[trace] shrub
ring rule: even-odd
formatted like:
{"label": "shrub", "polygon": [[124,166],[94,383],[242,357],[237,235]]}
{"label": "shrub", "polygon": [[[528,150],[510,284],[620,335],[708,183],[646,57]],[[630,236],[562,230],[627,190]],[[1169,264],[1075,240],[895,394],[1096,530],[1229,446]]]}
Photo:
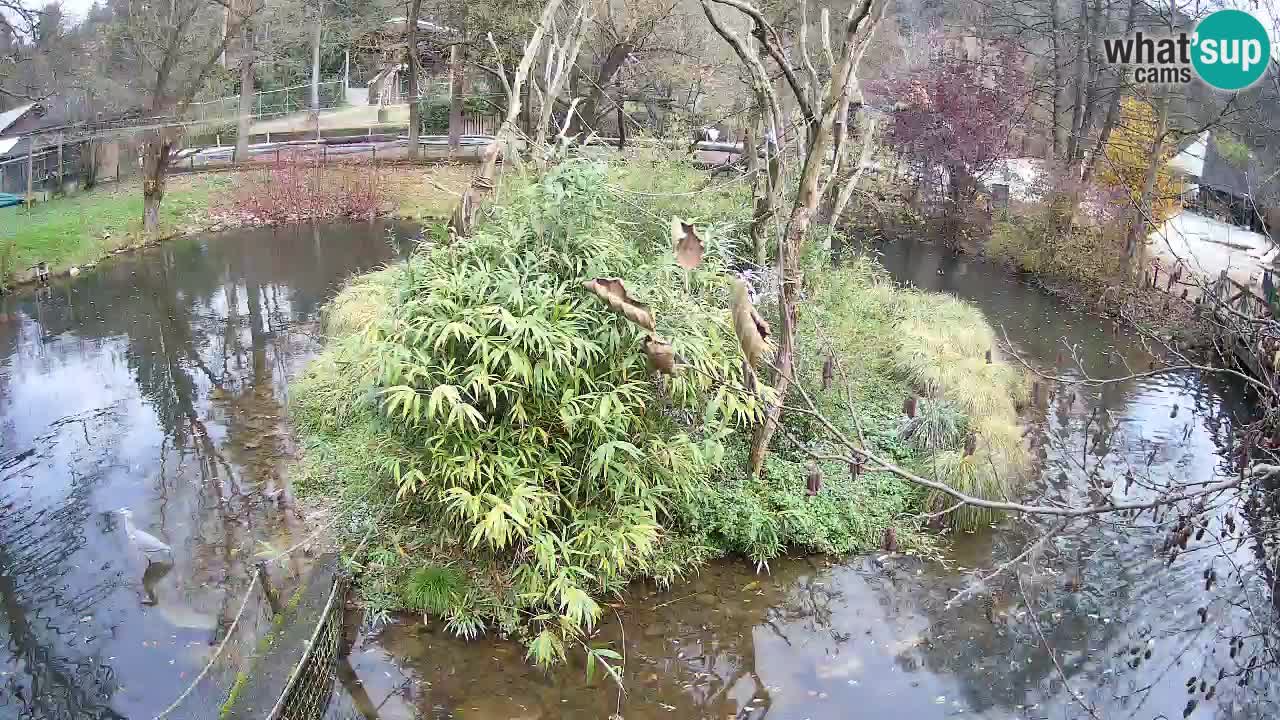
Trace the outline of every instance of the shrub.
{"label": "shrub", "polygon": [[[1125,97],[1122,101],[1120,118],[1104,149],[1105,156],[1098,167],[1098,178],[1102,185],[1114,188],[1128,194],[1123,206],[1140,207],[1157,126],[1155,109],[1148,103],[1137,98]],[[1151,227],[1157,227],[1178,210],[1182,183],[1166,165],[1177,151],[1176,144],[1166,140],[1162,145],[1153,197]]]}
{"label": "shrub", "polygon": [[945,400],[925,399],[919,403],[916,416],[908,420],[901,433],[901,438],[919,453],[931,453],[955,448],[963,441],[968,430],[968,418],[952,403]]}
{"label": "shrub", "polygon": [[283,224],[308,220],[350,218],[370,218],[379,214],[385,202],[383,178],[376,165],[360,161],[337,164],[322,164],[318,159],[310,160],[290,153],[260,169],[256,168],[238,173],[234,176],[233,185],[223,203],[222,212],[250,224]]}
{"label": "shrub", "polygon": [[1092,286],[1103,285],[1124,276],[1126,265],[1123,223],[1114,218],[1101,218],[1095,223],[1076,223],[1070,233],[1054,235],[1048,227],[1046,208],[1038,206],[1025,214],[1001,216],[993,225],[991,233],[983,248],[985,256],[1020,270],[1049,278]]}
{"label": "shrub", "polygon": [[[311,396],[328,399],[305,414],[314,429],[361,404],[399,449],[381,458],[378,475],[391,480],[401,522],[433,527],[472,568],[471,589],[442,614],[463,630],[491,620],[525,637],[537,662],[550,663],[593,626],[600,613],[600,596],[618,590],[635,575],[670,575],[682,566],[659,564],[665,528],[675,524],[676,506],[706,487],[723,454],[721,438],[760,415],[755,399],[723,388],[723,380],[741,384],[739,353],[729,319],[723,261],[712,242],[701,270],[686,273],[676,265],[667,236],[658,247],[641,237],[625,242],[606,202],[604,166],[567,162],[514,196],[474,237],[424,248],[400,270],[392,309],[368,326],[345,366],[348,377],[373,378],[361,392],[310,385]],[[640,350],[644,333],[582,288],[584,280],[617,275],[648,304],[687,369],[676,377],[658,379]],[[377,298],[386,277],[356,288],[331,316],[331,325],[352,328],[345,308],[362,306],[361,293]],[[429,576],[412,575],[403,594],[417,607],[441,598],[424,592]]]}
{"label": "shrub", "polygon": [[[495,209],[473,237],[423,246],[406,263],[351,282],[326,313],[330,345],[297,383],[292,408],[304,442],[301,494],[337,491],[358,537],[372,524],[377,530],[360,591],[372,611],[409,607],[437,614],[457,633],[469,637],[490,626],[520,638],[540,665],[563,660],[595,623],[605,598],[638,577],[665,584],[719,555],[742,554],[761,564],[787,551],[845,552],[877,549],[887,527],[896,527],[902,548],[928,549],[916,519],[926,500],[920,489],[890,474],[822,463],[824,482],[816,497],[806,494],[807,456],[780,435],[760,480],[745,476],[750,426],[762,416],[755,397],[741,392],[741,355],[728,312],[729,275],[749,212],[734,184],[706,191],[707,178],[658,157],[651,166],[565,162],[538,181],[513,181],[502,189],[508,205]],[[813,284],[801,324],[800,379],[834,423],[902,463],[928,460],[898,437],[902,399],[914,389],[889,352],[901,340],[901,323],[914,319],[939,352],[983,353],[992,332],[973,309],[895,288],[872,262],[860,260],[835,272],[821,270],[816,254],[807,257]],[[640,347],[646,335],[582,288],[583,280],[619,276],[632,296],[646,303],[685,367],[673,378],[650,371]],[[695,221],[707,247],[701,267],[689,272],[675,264],[668,227],[672,213]],[[832,451],[829,438],[802,413],[785,415],[786,435]],[[814,373],[828,347],[839,354],[846,372],[838,389],[823,392]],[[922,319],[920,307],[938,305],[937,324],[970,324],[945,333]],[[1004,376],[984,368],[972,383],[1004,383]],[[1002,416],[974,420],[978,432],[1011,420]],[[938,397],[961,407],[950,385]]]}
{"label": "shrub", "polygon": [[[448,132],[451,109],[451,103],[448,99],[424,98],[419,101],[421,131],[426,134],[444,134]],[[463,112],[467,114],[477,113],[492,114],[503,114],[505,110],[487,98],[481,97],[465,97],[463,101]]]}

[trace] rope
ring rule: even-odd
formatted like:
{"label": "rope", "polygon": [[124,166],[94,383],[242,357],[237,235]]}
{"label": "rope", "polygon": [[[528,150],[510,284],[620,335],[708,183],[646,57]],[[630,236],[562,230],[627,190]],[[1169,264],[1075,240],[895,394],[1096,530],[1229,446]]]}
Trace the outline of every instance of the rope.
{"label": "rope", "polygon": [[[163,720],[171,713],[190,695],[220,657],[230,639],[233,635],[253,593],[259,581],[259,575],[255,573],[242,601],[239,609],[217,649],[206,665],[182,694],[165,709],[154,717],[153,720]],[[300,542],[273,555],[267,556],[266,561],[272,561],[288,555],[310,542],[322,532],[333,526],[336,519],[320,528]],[[365,546],[372,533],[372,527],[366,534],[356,551],[357,556]],[[322,615],[322,624],[325,615]]]}
{"label": "rope", "polygon": [[206,665],[182,694],[165,709],[155,716],[154,720],[163,720],[181,704],[194,690],[196,686],[206,675],[221,655],[234,633],[237,626],[247,607],[251,596],[258,583],[258,576],[255,574],[243,599],[240,607],[235,617],[214,654]]}

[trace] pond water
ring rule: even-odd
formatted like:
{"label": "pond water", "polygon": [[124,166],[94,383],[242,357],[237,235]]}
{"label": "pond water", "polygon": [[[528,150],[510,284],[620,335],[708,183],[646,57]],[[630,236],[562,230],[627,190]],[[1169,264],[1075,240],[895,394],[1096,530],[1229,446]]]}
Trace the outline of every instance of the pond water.
{"label": "pond water", "polygon": [[[284,485],[292,440],[283,419],[289,381],[318,347],[317,313],[346,277],[396,255],[381,224],[281,231],[255,230],[177,241],[144,252],[119,256],[78,277],[58,280],[50,289],[0,298],[0,719],[152,718],[177,697],[204,665],[249,584],[255,555],[267,547],[283,548],[308,536]],[[152,567],[128,540],[118,508],[132,508],[134,525],[171,546],[174,561],[167,573]],[[215,717],[225,686],[209,681],[172,718]],[[306,559],[299,551],[271,572],[282,586],[301,571]]]}
{"label": "pond water", "polygon": [[[292,443],[283,419],[288,383],[318,348],[317,312],[345,277],[396,255],[382,225],[284,231],[250,231],[182,241],[108,261],[89,273],[0,301],[0,719],[151,718],[165,708],[203,666],[248,585],[255,554],[304,541],[313,524],[292,506],[283,478]],[[606,678],[586,679],[581,661],[549,675],[528,667],[517,644],[489,638],[466,644],[415,617],[358,633],[348,660],[340,664],[331,718],[773,718],[910,717],[1058,718],[1097,717],[1181,718],[1191,699],[1194,717],[1275,718],[1277,691],[1257,672],[1246,689],[1236,685],[1257,641],[1231,655],[1232,638],[1255,635],[1240,607],[1258,598],[1230,582],[1230,561],[1247,562],[1249,546],[1214,560],[1225,581],[1206,594],[1200,574],[1211,554],[1187,553],[1169,569],[1156,554],[1161,536],[1082,519],[1024,565],[953,605],[948,603],[984,569],[1014,556],[1053,523],[1012,519],[997,530],[958,537],[942,563],[885,555],[777,560],[766,575],[738,562],[717,563],[668,593],[638,585],[614,604],[594,641],[625,650],[625,696]],[[1100,391],[1056,392],[1029,420],[1042,467],[1027,495],[1050,499],[1087,499],[1086,477],[1123,478],[1127,470],[1197,483],[1230,473],[1231,430],[1247,413],[1239,389],[1194,372],[1117,383]],[[1139,342],[1095,317],[1076,312],[998,270],[919,245],[881,247],[882,259],[900,281],[955,293],[980,305],[1033,363],[1052,367],[1063,342],[1075,346],[1090,374],[1118,373],[1151,361]],[[156,576],[128,541],[117,509],[128,506],[135,525],[173,547],[173,569]],[[210,682],[172,717],[212,717],[226,685]],[[296,552],[272,574],[284,585],[305,570],[306,558]],[[1213,621],[1201,624],[1198,608],[1206,607]]]}
{"label": "pond water", "polygon": [[[678,718],[816,719],[853,717],[952,718],[1276,718],[1280,693],[1266,674],[1248,673],[1249,687],[1238,685],[1259,645],[1247,608],[1251,602],[1269,624],[1268,600],[1253,581],[1240,588],[1231,564],[1249,565],[1252,549],[1198,542],[1169,567],[1157,553],[1165,533],[1148,514],[1137,531],[1108,521],[1075,521],[1029,558],[954,604],[950,602],[987,570],[1017,555],[1058,523],[1014,518],[995,530],[958,536],[941,563],[887,555],[779,560],[761,575],[745,562],[719,562],[667,593],[637,585],[610,607],[595,642],[625,650],[624,696],[608,678],[587,679],[582,660],[549,675],[527,666],[518,645],[489,637],[468,644],[448,636],[437,624],[408,617],[355,638],[345,692],[331,710],[331,718]],[[1105,386],[1101,390],[1051,391],[1044,407],[1027,416],[1040,465],[1026,492],[1042,502],[1088,502],[1091,476],[1116,497],[1143,497],[1145,484],[1204,482],[1233,473],[1231,433],[1249,414],[1239,387],[1193,371],[1149,377]],[[954,293],[977,304],[1004,330],[1027,361],[1050,371],[1074,347],[1082,366],[1062,361],[1061,375],[1117,376],[1148,367],[1153,359],[1141,342],[1103,319],[1074,310],[997,268],[917,244],[899,243],[872,248],[899,282]],[[1202,575],[1210,561],[1224,580],[1206,593]],[[1229,498],[1215,516],[1240,510]],[[1235,636],[1246,636],[1243,649],[1231,652]]]}

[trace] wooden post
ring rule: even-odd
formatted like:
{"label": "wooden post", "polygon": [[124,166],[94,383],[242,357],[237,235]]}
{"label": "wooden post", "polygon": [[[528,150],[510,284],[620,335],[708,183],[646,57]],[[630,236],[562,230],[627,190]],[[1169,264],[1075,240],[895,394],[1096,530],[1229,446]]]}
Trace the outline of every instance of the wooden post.
{"label": "wooden post", "polygon": [[33,136],[29,141],[28,155],[27,160],[27,182],[26,197],[27,209],[30,210],[33,203],[33,152],[35,141]]}
{"label": "wooden post", "polygon": [[282,613],[283,609],[278,595],[272,586],[267,570],[265,561],[260,561],[256,563],[256,571],[263,591],[273,615],[278,615]]}
{"label": "wooden post", "polygon": [[57,155],[58,169],[57,167],[58,187],[58,191],[65,194],[63,165],[64,159],[64,147],[62,134],[58,138]]}

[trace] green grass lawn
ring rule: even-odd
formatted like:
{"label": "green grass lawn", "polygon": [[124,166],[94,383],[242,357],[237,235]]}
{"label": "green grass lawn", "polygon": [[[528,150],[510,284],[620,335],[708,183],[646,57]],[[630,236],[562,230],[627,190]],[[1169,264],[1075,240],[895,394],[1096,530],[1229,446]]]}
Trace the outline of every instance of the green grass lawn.
{"label": "green grass lawn", "polygon": [[[140,183],[127,183],[112,184],[35,205],[30,211],[20,207],[0,210],[0,281],[41,261],[47,262],[55,274],[72,266],[95,262],[116,249],[141,244],[142,193]],[[211,196],[230,182],[225,175],[172,177],[161,207],[161,238],[180,232],[185,228],[199,224],[209,213]]]}
{"label": "green grass lawn", "polygon": [[[59,274],[71,267],[96,262],[117,249],[142,246],[142,198],[140,182],[109,185],[38,204],[30,211],[20,207],[0,209],[0,288],[21,277],[28,268],[42,261],[48,263],[52,273]],[[383,170],[386,210],[395,217],[422,222],[446,218],[469,183],[472,170],[463,166],[444,164],[432,166],[393,167]],[[161,208],[161,226],[157,238],[164,239],[201,230],[210,223],[212,206],[228,203],[239,177],[233,173],[171,176]]]}

